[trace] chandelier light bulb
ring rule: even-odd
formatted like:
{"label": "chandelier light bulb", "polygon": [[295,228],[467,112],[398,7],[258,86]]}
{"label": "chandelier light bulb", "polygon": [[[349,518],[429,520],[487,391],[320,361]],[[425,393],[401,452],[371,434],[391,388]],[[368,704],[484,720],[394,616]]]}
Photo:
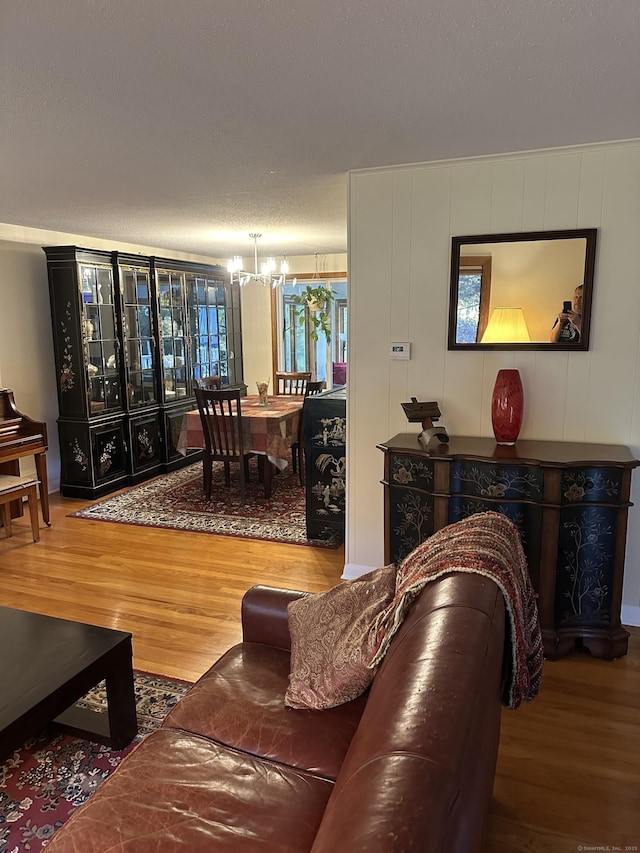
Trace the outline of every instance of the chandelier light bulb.
{"label": "chandelier light bulb", "polygon": [[243,260],[240,255],[236,255],[227,261],[227,269],[230,275],[232,284],[236,283],[242,288],[251,281],[259,282],[266,286],[270,284],[274,288],[286,283],[286,277],[290,269],[288,258],[285,254],[280,264],[280,273],[276,272],[277,265],[274,257],[268,257],[259,266],[258,259],[258,240],[262,235],[258,232],[249,234],[254,243],[254,272],[249,272],[244,269]]}

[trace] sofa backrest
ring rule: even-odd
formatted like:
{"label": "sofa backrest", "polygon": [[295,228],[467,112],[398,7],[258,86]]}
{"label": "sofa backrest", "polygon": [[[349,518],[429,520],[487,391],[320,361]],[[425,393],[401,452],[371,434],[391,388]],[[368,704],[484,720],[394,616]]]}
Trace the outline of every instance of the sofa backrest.
{"label": "sofa backrest", "polygon": [[504,641],[504,606],[502,594],[493,581],[479,575],[456,573],[428,583],[413,605],[392,642],[371,687],[367,705],[336,782],[311,853],[335,853],[336,849],[357,853],[393,853],[414,850],[437,853],[470,853],[479,850],[495,772],[500,725],[500,690]]}

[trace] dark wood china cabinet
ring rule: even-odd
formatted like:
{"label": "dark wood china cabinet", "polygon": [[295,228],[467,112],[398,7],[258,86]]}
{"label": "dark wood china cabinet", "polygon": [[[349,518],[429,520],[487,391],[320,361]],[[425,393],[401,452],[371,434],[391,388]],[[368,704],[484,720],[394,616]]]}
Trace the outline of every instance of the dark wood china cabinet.
{"label": "dark wood china cabinet", "polygon": [[498,445],[490,438],[452,437],[449,444],[433,444],[423,451],[414,434],[400,434],[378,446],[385,453],[384,484],[385,502],[385,562],[397,562],[438,529],[475,513],[491,510],[506,514],[519,529],[538,603],[546,658],[561,658],[577,644],[584,645],[595,656],[610,659],[627,653],[629,635],[620,622],[628,508],[632,470],[640,464],[625,446],[523,440],[510,447]]}
{"label": "dark wood china cabinet", "polygon": [[61,493],[67,496],[93,498],[197,459],[199,450],[180,455],[176,446],[184,413],[195,407],[194,390],[201,376],[219,374],[224,385],[243,388],[240,302],[223,267],[114,252],[63,246],[46,248],[59,406],[58,424],[61,458]]}

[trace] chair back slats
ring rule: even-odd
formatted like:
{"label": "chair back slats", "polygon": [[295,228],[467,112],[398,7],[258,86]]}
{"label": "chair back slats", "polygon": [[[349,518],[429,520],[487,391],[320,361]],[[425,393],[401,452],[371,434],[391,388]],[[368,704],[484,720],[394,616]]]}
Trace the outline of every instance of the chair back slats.
{"label": "chair back slats", "polygon": [[305,396],[307,385],[311,378],[311,372],[275,372],[275,393],[278,395],[286,395]]}
{"label": "chair back slats", "polygon": [[305,397],[312,396],[316,395],[320,393],[326,388],[326,383],[323,379],[322,381],[313,381],[308,382],[306,388]]}
{"label": "chair back slats", "polygon": [[203,430],[206,452],[214,459],[220,460],[241,459],[244,455],[244,447],[241,414],[240,392],[238,389],[232,390],[213,390],[195,389],[195,393]]}

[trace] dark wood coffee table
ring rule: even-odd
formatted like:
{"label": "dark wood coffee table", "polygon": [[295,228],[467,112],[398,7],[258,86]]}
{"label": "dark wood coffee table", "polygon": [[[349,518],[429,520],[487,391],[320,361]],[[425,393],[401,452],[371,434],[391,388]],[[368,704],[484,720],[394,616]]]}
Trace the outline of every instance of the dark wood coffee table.
{"label": "dark wood coffee table", "polygon": [[[123,749],[137,735],[137,725],[133,676],[131,634],[123,632],[4,607],[0,607],[0,759],[21,746],[28,737],[36,735],[51,722],[81,737],[110,745],[116,749]],[[106,714],[100,714],[73,704],[103,679],[106,680],[108,709]]]}

